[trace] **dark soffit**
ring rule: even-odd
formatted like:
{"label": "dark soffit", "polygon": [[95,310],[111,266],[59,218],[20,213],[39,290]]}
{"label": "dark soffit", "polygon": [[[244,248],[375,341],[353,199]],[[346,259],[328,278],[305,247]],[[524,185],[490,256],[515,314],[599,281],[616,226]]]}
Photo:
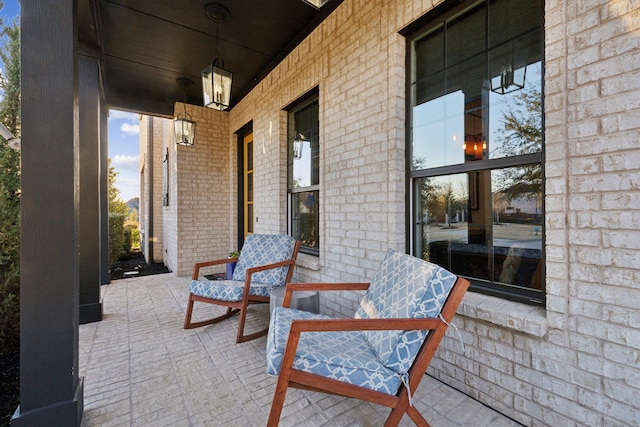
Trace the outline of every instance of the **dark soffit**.
{"label": "dark soffit", "polygon": [[[187,103],[202,105],[201,71],[213,61],[217,49],[223,58],[225,67],[233,73],[231,107],[235,105],[343,1],[329,0],[322,8],[318,9],[301,0],[78,0],[79,36],[82,45],[91,47],[98,52],[103,64],[103,84],[107,105],[111,108],[171,117],[174,103],[184,99],[183,89],[176,83],[176,79],[185,77],[196,83],[187,89]],[[205,5],[217,2],[229,11],[230,19],[218,25],[206,16]]]}

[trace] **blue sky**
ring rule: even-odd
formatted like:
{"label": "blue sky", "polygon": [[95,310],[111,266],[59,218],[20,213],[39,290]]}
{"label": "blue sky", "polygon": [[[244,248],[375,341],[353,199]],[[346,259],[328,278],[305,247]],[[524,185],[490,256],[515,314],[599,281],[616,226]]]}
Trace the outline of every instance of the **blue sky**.
{"label": "blue sky", "polygon": [[[139,115],[110,109],[108,124],[109,146],[108,155],[111,160],[111,164],[118,173],[115,185],[120,191],[120,198],[125,202],[134,197],[139,197]],[[4,0],[4,6],[0,11],[0,16],[6,24],[20,15],[20,4],[18,0]]]}
{"label": "blue sky", "polygon": [[139,114],[110,109],[108,123],[108,155],[111,160],[111,164],[118,173],[116,180],[115,185],[120,191],[120,198],[125,202],[134,197],[139,197]]}
{"label": "blue sky", "polygon": [[19,16],[19,10],[20,8],[18,0],[4,0],[4,7],[0,13],[0,15],[4,18],[8,17],[10,21],[11,18]]}

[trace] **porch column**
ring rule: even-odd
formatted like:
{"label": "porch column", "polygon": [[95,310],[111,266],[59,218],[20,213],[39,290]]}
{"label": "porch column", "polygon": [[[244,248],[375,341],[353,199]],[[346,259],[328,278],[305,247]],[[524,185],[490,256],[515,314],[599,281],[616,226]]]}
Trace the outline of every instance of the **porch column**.
{"label": "porch column", "polygon": [[99,162],[100,166],[99,181],[100,237],[100,283],[103,285],[110,283],[109,264],[109,220],[108,197],[108,108],[103,101],[100,108],[100,155]]}
{"label": "porch column", "polygon": [[78,77],[80,176],[79,238],[80,256],[79,270],[80,280],[80,303],[79,322],[83,324],[102,320],[102,304],[100,294],[101,273],[100,269],[101,241],[101,215],[99,194],[100,184],[100,123],[101,119],[100,110],[99,63],[97,58],[80,54],[78,58]]}
{"label": "porch column", "polygon": [[21,213],[21,305],[20,404],[11,422],[11,426],[80,426],[83,409],[83,380],[78,374],[79,269],[78,239],[79,217],[79,159],[76,49],[77,31],[75,0],[31,0],[21,3],[21,122],[22,128]]}

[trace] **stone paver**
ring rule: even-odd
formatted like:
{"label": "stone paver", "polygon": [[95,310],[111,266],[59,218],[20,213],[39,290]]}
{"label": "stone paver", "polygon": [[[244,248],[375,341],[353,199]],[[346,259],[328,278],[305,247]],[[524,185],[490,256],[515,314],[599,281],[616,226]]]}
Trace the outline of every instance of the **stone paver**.
{"label": "stone paver", "polygon": [[[235,344],[237,316],[217,324],[193,330],[182,330],[189,280],[168,274],[115,281],[102,287],[104,316],[102,321],[80,326],[80,374],[85,378],[83,427],[104,426],[265,426],[277,378],[265,374],[265,337],[241,344]],[[289,389],[281,419],[281,426],[319,426],[328,427],[349,426],[381,426],[389,410],[380,406],[341,397]],[[433,427],[490,426],[510,427],[520,425],[427,375],[415,393],[414,403]],[[268,321],[269,305],[251,306],[247,322],[247,331],[259,328]],[[195,319],[207,317],[213,311],[223,311],[218,306],[199,304],[194,311]],[[412,420],[405,416],[400,425],[413,426]]]}

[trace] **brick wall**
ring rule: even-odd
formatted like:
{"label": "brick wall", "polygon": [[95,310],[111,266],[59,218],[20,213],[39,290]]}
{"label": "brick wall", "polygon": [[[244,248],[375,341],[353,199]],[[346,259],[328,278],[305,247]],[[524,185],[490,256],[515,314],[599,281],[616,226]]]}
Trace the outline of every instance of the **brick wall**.
{"label": "brick wall", "polygon": [[[228,114],[211,109],[187,104],[187,110],[197,124],[195,142],[193,146],[177,145],[171,141],[170,145],[170,205],[164,209],[168,212],[165,228],[170,223],[175,233],[172,244],[169,248],[172,270],[179,276],[191,275],[194,262],[223,258],[236,248],[235,237],[237,232],[236,215],[236,180],[235,140],[228,130]],[[184,104],[177,103],[174,111],[182,111]]]}
{"label": "brick wall", "polygon": [[163,173],[162,164],[166,145],[165,136],[169,120],[157,117],[141,116],[140,123],[140,136],[139,150],[141,166],[140,173],[140,206],[139,217],[142,240],[142,250],[148,262],[165,262],[163,247],[163,226],[162,203]]}
{"label": "brick wall", "polygon": [[[545,183],[546,307],[533,307],[468,292],[455,320],[467,347],[464,353],[452,328],[428,372],[528,426],[640,425],[640,367],[640,308],[640,248],[637,230],[640,224],[640,3],[628,0],[545,1]],[[187,256],[223,255],[233,247],[236,220],[235,185],[236,131],[251,123],[254,131],[256,232],[286,232],[286,114],[282,109],[318,85],[320,96],[321,183],[320,188],[321,249],[319,258],[301,255],[294,279],[302,281],[368,281],[388,248],[406,249],[405,134],[405,41],[397,32],[430,10],[438,1],[345,0],[336,10],[229,113],[188,106],[199,126],[196,147],[177,147],[175,170],[176,230],[177,275],[189,274],[191,261]],[[351,315],[360,297],[346,293],[322,297],[322,311]]]}

